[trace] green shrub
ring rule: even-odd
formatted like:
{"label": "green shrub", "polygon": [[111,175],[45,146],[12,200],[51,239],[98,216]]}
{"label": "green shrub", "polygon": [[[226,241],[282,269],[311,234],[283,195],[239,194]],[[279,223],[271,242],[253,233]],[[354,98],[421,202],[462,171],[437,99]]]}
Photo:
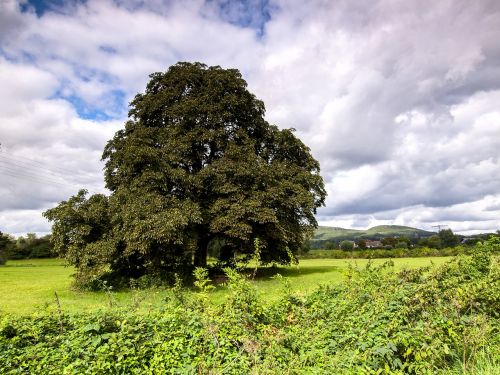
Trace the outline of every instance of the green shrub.
{"label": "green shrub", "polygon": [[0,316],[0,368],[2,373],[71,374],[75,373],[104,374],[216,373],[227,374],[260,373],[272,374],[293,373],[354,374],[434,374],[465,369],[470,372],[486,368],[494,373],[500,369],[498,361],[500,354],[499,316],[500,296],[500,275],[499,258],[492,256],[496,243],[481,244],[471,256],[461,256],[440,267],[395,271],[391,261],[375,268],[370,261],[364,269],[348,268],[344,283],[323,286],[306,296],[293,294],[286,279],[278,277],[282,282],[281,299],[269,305],[260,299],[251,281],[232,270],[226,270],[230,296],[223,304],[212,303],[210,296],[212,288],[205,270],[197,269],[195,285],[199,293],[184,294],[179,281],[162,309],[143,315],[129,311],[111,309],[70,316],[52,307],[28,317]]}
{"label": "green shrub", "polygon": [[[472,248],[468,247],[457,246],[451,248],[437,249],[425,247],[400,248],[366,249],[361,249],[354,252],[339,250],[312,250],[307,253],[302,255],[301,258],[306,259],[310,259],[329,258],[334,259],[355,258],[359,259],[394,258],[419,257],[446,256],[454,256],[462,254],[473,254],[477,247]],[[492,253],[500,253],[498,250],[492,250]]]}
{"label": "green shrub", "polygon": [[22,259],[43,258],[52,258],[56,256],[53,250],[53,247],[50,241],[50,235],[48,235],[38,238],[36,234],[32,233],[28,233],[26,237],[20,236],[15,240],[11,238],[8,248],[9,259],[16,260]]}
{"label": "green shrub", "polygon": [[352,251],[354,248],[354,242],[352,241],[345,240],[341,242],[339,246],[341,250],[346,251]]}
{"label": "green shrub", "polygon": [[7,259],[7,251],[10,244],[11,243],[11,239],[0,231],[0,265],[4,265],[6,263]]}

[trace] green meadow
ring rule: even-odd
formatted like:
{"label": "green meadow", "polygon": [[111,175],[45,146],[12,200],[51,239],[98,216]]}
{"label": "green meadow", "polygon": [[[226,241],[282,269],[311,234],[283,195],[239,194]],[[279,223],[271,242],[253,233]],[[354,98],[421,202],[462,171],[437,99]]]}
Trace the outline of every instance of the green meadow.
{"label": "green meadow", "polygon": [[[398,375],[409,374],[485,375],[500,373],[499,351],[500,345],[498,308],[500,300],[499,259],[490,253],[496,245],[492,241],[488,246],[478,247],[476,253],[452,258],[400,258],[389,261],[380,258],[367,266],[367,260],[310,259],[302,261],[300,267],[259,268],[253,280],[233,270],[227,271],[227,281],[213,290],[204,272],[195,271],[197,290],[176,286],[172,288],[94,292],[76,292],[71,289],[71,269],[58,260],[18,261],[0,269],[1,300],[0,323],[0,372],[7,374],[77,374],[81,373],[124,374],[374,374]],[[249,267],[242,272],[253,276],[255,270]]]}
{"label": "green meadow", "polygon": [[[140,290],[134,289],[119,291],[84,292],[73,290],[71,286],[74,269],[65,265],[62,259],[33,259],[10,261],[4,266],[0,267],[0,312],[16,315],[26,315],[38,310],[56,305],[56,293],[62,310],[67,313],[87,312],[115,307],[123,307],[134,306],[144,311],[161,307],[172,293],[166,288]],[[282,267],[260,267],[253,282],[264,301],[273,302],[279,298],[283,283],[275,276],[279,274],[286,278],[292,291],[298,293],[307,293],[317,289],[321,284],[337,283],[344,279],[345,271],[351,266],[364,267],[369,260],[363,259],[303,259],[298,266]],[[445,263],[450,257],[430,257],[428,258],[402,258],[392,259],[396,269],[413,268]],[[211,294],[212,301],[222,303],[229,292],[224,285],[219,285]],[[372,261],[374,265],[385,263],[386,259],[377,259]]]}

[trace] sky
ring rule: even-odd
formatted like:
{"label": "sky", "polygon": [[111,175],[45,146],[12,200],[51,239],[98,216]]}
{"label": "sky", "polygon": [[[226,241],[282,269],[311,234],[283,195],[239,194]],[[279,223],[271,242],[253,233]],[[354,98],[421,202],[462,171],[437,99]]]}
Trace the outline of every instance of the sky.
{"label": "sky", "polygon": [[51,0],[44,1],[0,0],[0,231],[17,235],[50,232],[50,224],[40,214],[84,188],[93,193],[106,193],[100,160],[104,144],[124,125],[130,100],[145,88],[150,73],[164,71],[180,60],[240,69],[249,89],[266,104],[266,119],[281,128],[293,128],[319,162],[329,197],[316,216],[320,224],[360,229],[383,224],[407,225],[433,231],[442,224],[458,233],[469,234],[500,230],[500,7],[500,1],[479,0],[358,0],[204,0],[165,1],[117,0]]}

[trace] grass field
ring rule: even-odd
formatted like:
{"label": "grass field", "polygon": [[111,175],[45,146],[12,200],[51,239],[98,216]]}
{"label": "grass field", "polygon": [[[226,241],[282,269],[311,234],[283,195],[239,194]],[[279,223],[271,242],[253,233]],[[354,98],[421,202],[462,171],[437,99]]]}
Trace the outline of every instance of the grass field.
{"label": "grass field", "polygon": [[[386,267],[377,267],[384,259],[374,260],[374,266],[359,272],[349,272],[349,282],[342,282],[350,266],[364,268],[368,260],[312,259],[302,260],[300,267],[260,268],[255,281],[245,281],[233,274],[228,286],[220,286],[213,292],[198,293],[193,290],[164,289],[129,290],[117,292],[79,293],[71,290],[71,269],[58,260],[14,261],[0,269],[0,368],[6,373],[142,373],[147,368],[152,373],[166,373],[174,370],[179,373],[328,373],[339,374],[372,373],[499,374],[498,303],[498,259],[490,256],[487,248],[473,256],[464,256],[422,276],[420,272],[405,272],[399,275]],[[448,262],[448,258],[394,258],[395,270]],[[336,286],[306,293],[319,285],[332,283]],[[54,301],[55,290],[59,296],[62,314]],[[289,284],[273,277],[278,273],[285,277]],[[23,317],[38,308],[35,314]]]}
{"label": "grass field", "polygon": [[[146,311],[151,308],[156,308],[164,304],[170,293],[164,289],[130,290],[107,293],[103,292],[80,292],[70,289],[72,278],[73,268],[65,266],[63,260],[53,259],[9,261],[6,266],[0,266],[0,312],[18,315],[28,314],[36,310],[55,304],[55,292],[57,292],[61,307],[66,312],[73,313],[108,308],[111,302],[112,306],[126,307],[132,304],[140,304],[140,308]],[[362,267],[369,261],[365,260],[330,259],[303,259],[298,267],[260,268],[255,283],[259,293],[263,300],[272,301],[276,299],[283,282],[271,277],[279,273],[289,280],[291,289],[298,292],[305,292],[315,289],[321,284],[341,281],[345,271],[350,263]],[[433,258],[405,258],[393,259],[396,269],[413,268],[446,262],[449,258]],[[227,293],[225,288],[220,286],[213,293],[213,300],[222,301]],[[372,262],[378,264],[383,263],[385,259],[377,259]]]}

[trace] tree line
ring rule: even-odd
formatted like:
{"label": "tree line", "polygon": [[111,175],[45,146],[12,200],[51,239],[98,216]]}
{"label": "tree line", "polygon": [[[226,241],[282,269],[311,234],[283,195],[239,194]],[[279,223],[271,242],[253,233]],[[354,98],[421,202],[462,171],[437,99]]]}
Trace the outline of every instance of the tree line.
{"label": "tree line", "polygon": [[16,238],[14,236],[0,232],[0,264],[5,264],[8,259],[14,259],[12,260],[22,259],[43,258],[56,257],[51,240],[51,235],[47,235],[39,237],[34,233],[27,233],[26,236],[20,236]]}
{"label": "tree line", "polygon": [[317,241],[310,247],[328,250],[340,249],[346,251],[357,249],[362,250],[369,248],[374,248],[390,250],[391,249],[403,249],[415,247],[436,249],[453,248],[459,245],[474,246],[478,241],[487,239],[490,234],[486,234],[467,237],[455,234],[451,229],[443,229],[436,234],[428,237],[416,238],[411,238],[407,236],[391,236],[379,238],[362,238],[355,240],[344,239],[335,241],[336,240]]}

